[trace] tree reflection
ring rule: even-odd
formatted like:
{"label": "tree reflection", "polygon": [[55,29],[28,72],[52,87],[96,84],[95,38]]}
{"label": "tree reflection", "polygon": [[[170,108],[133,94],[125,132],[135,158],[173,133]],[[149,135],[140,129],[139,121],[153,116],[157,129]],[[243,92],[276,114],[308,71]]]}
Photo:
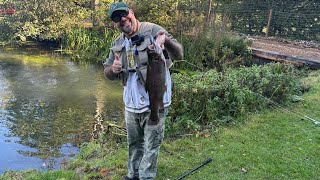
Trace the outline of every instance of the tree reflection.
{"label": "tree reflection", "polygon": [[[64,153],[61,150],[62,146],[68,143],[77,148],[81,143],[92,140],[92,134],[97,124],[103,127],[104,120],[111,121],[118,121],[123,119],[121,115],[123,107],[121,98],[122,88],[117,84],[109,83],[104,79],[102,66],[88,65],[79,65],[72,63],[57,63],[53,65],[42,64],[41,66],[30,64],[23,64],[18,61],[8,61],[4,64],[0,64],[1,69],[5,70],[6,88],[10,90],[10,96],[3,108],[7,112],[5,120],[10,131],[7,137],[20,137],[14,142],[36,150],[32,151],[27,148],[18,150],[18,153],[30,157],[37,157],[46,161],[50,164],[52,158],[64,157]],[[99,131],[103,131],[102,127]]]}
{"label": "tree reflection", "polygon": [[[18,151],[28,156],[36,156],[42,159],[46,159],[50,157],[61,157],[62,155],[59,150],[63,144],[70,142],[72,145],[77,146],[82,142],[89,140],[87,139],[74,139],[74,135],[85,123],[90,121],[93,118],[87,115],[90,109],[83,109],[89,107],[82,107],[72,108],[65,105],[60,102],[59,105],[55,102],[44,102],[37,100],[32,100],[24,99],[19,101],[11,102],[9,107],[7,107],[9,112],[8,121],[11,123],[9,128],[11,132],[10,136],[16,136],[20,138],[17,143],[33,148],[37,148],[37,152],[28,152]],[[89,132],[81,132],[85,134]]]}

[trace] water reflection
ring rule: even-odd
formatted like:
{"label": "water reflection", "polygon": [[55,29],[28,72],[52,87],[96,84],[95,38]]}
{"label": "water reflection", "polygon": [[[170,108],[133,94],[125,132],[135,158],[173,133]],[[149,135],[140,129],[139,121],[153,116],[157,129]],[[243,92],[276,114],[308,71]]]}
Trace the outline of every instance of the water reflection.
{"label": "water reflection", "polygon": [[123,106],[121,97],[122,89],[117,82],[106,81],[103,75],[103,71],[101,65],[83,64],[79,64],[55,58],[49,58],[45,56],[37,54],[28,54],[24,51],[20,51],[8,52],[0,51],[0,140],[1,152],[6,155],[0,157],[0,173],[6,170],[17,170],[33,168],[40,169],[54,169],[60,166],[60,162],[78,152],[78,147],[81,143],[97,137],[104,129],[106,121],[113,121],[113,123],[122,123],[122,108]]}

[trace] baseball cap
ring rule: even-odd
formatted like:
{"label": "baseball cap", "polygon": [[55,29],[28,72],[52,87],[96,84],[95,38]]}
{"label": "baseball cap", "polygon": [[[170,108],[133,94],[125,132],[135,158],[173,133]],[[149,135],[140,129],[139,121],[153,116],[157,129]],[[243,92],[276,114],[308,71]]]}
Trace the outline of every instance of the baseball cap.
{"label": "baseball cap", "polygon": [[112,3],[108,12],[109,19],[110,18],[111,18],[113,13],[116,11],[122,10],[127,11],[129,11],[129,7],[126,3],[122,2],[116,2]]}

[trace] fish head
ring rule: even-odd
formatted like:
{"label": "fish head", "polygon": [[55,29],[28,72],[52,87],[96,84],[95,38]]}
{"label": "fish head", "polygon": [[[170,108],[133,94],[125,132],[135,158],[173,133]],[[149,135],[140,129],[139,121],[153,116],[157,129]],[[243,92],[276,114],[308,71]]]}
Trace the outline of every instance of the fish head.
{"label": "fish head", "polygon": [[163,61],[162,57],[161,59],[163,51],[162,50],[160,46],[155,44],[151,44],[147,49],[148,59],[149,63],[151,61]]}

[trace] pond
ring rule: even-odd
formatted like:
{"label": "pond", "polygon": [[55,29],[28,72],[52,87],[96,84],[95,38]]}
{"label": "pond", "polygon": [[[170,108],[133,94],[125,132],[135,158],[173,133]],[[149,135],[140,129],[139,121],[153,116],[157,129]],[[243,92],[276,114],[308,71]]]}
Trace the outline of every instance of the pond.
{"label": "pond", "polygon": [[111,122],[114,124],[123,124],[123,118],[122,88],[119,83],[106,80],[103,74],[103,68],[101,64],[78,63],[63,58],[49,51],[45,51],[35,48],[28,48],[21,50],[0,50],[0,145],[1,149],[0,164],[0,174],[9,170],[17,170],[36,169],[40,170],[59,169],[61,164],[78,153],[80,145],[85,142],[98,138],[100,133],[104,131],[106,123]]}

